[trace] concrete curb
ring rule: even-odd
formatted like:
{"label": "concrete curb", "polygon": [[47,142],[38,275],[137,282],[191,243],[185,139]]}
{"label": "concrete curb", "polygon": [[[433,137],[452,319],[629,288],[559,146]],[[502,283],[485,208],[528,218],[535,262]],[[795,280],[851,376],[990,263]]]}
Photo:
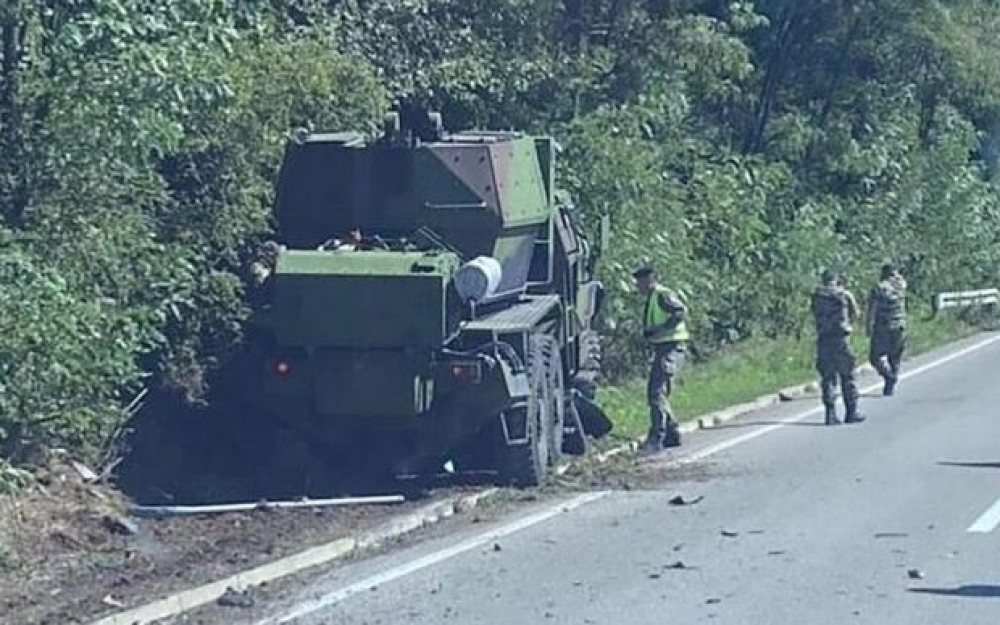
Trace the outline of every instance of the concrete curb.
{"label": "concrete curb", "polygon": [[358,551],[373,548],[422,528],[436,523],[457,513],[475,509],[480,502],[500,492],[496,487],[476,493],[457,496],[433,503],[411,513],[397,517],[357,537],[342,538],[216,581],[174,594],[154,602],[92,621],[87,625],[143,625],[175,616],[214,602],[229,590],[240,591],[350,556]]}

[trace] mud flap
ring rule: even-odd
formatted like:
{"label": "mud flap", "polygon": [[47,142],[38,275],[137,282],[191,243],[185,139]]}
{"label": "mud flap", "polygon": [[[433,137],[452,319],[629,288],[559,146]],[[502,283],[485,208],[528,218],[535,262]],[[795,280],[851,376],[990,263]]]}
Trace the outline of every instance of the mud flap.
{"label": "mud flap", "polygon": [[528,377],[524,372],[514,372],[506,362],[500,361],[501,368],[508,396],[512,403],[510,407],[500,413],[504,437],[508,445],[523,445],[529,442],[527,418],[528,414],[527,405],[531,392]]}
{"label": "mud flap", "polygon": [[576,403],[575,397],[580,392],[572,388],[570,391],[570,399],[566,403],[563,433],[562,452],[569,455],[580,456],[584,455],[586,451],[586,436]]}
{"label": "mud flap", "polygon": [[594,402],[579,391],[574,390],[573,395],[573,404],[584,433],[597,439],[604,437],[613,430],[613,423],[603,410]]}

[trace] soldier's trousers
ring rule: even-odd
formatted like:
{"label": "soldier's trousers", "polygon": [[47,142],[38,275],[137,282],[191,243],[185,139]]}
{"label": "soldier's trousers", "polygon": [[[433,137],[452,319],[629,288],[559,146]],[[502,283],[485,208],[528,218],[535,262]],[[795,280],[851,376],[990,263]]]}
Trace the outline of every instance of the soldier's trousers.
{"label": "soldier's trousers", "polygon": [[683,363],[685,355],[683,343],[670,342],[653,345],[653,356],[648,378],[647,389],[647,398],[650,416],[650,438],[662,441],[665,437],[669,426],[676,424],[669,402],[669,397],[673,391],[675,377]]}
{"label": "soldier's trousers", "polygon": [[829,408],[835,405],[835,391],[838,381],[841,387],[842,397],[848,414],[853,414],[857,411],[858,393],[854,370],[855,366],[855,360],[850,348],[847,336],[835,336],[833,337],[821,337],[817,342],[817,352],[816,367],[821,379],[821,389],[823,405]]}
{"label": "soldier's trousers", "polygon": [[906,339],[904,329],[878,329],[873,332],[870,340],[869,353],[869,362],[884,380],[898,379],[900,373],[902,357],[905,349]]}

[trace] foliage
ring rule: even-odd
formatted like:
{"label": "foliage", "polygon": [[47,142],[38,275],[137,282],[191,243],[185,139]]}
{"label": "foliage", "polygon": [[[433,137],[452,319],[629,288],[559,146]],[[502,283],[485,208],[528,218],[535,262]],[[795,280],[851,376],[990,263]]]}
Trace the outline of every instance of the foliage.
{"label": "foliage", "polygon": [[10,5],[19,13],[5,16],[26,42],[15,67],[6,67],[3,86],[16,104],[4,113],[17,132],[3,134],[2,153],[23,155],[24,164],[7,176],[7,189],[18,188],[26,200],[16,205],[13,191],[0,196],[7,225],[0,238],[0,317],[4,324],[0,346],[0,456],[24,463],[46,446],[66,446],[85,456],[96,456],[122,422],[125,407],[143,386],[172,388],[196,402],[204,396],[211,373],[238,345],[245,312],[242,277],[249,248],[268,234],[272,184],[285,137],[294,125],[331,124],[365,129],[365,123],[378,118],[385,98],[366,62],[344,57],[311,37],[273,31],[266,22],[241,32],[226,2],[98,0]]}

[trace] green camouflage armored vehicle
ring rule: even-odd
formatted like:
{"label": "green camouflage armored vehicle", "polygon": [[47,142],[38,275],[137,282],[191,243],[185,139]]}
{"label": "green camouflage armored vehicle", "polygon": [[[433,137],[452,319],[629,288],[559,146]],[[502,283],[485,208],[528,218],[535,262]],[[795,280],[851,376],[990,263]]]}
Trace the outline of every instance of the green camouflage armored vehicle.
{"label": "green camouflage armored vehicle", "polygon": [[255,323],[266,338],[257,387],[265,410],[302,436],[320,455],[355,470],[414,475],[437,471],[448,461],[458,470],[496,472],[505,483],[537,485],[562,452],[582,453],[586,437],[604,435],[611,425],[591,400],[600,346],[592,323],[602,300],[602,286],[592,277],[594,255],[567,200],[554,187],[555,145],[551,139],[510,132],[443,133],[438,115],[412,110],[391,115],[382,136],[372,141],[355,134],[297,132],[287,148],[279,179],[276,218],[281,245]]}

